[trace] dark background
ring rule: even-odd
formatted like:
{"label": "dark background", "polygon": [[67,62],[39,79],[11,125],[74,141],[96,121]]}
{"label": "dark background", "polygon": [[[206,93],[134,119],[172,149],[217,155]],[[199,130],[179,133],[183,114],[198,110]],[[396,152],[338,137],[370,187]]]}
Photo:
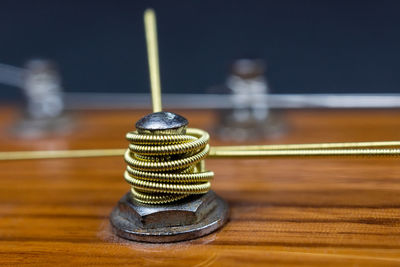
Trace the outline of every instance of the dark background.
{"label": "dark background", "polygon": [[[162,1],[33,1],[1,1],[0,2],[0,62],[20,66],[29,58],[41,57],[53,59],[60,65],[66,91],[101,92],[148,92],[148,76],[142,14],[146,7],[153,7],[157,11],[161,70],[163,93],[201,93],[211,86],[223,83],[231,60],[236,57],[247,56],[258,56],[265,59],[268,65],[268,79],[274,93],[371,93],[400,92],[400,52],[400,1],[320,1],[291,0],[271,1]],[[19,97],[18,89],[0,85],[0,95],[2,99]]]}

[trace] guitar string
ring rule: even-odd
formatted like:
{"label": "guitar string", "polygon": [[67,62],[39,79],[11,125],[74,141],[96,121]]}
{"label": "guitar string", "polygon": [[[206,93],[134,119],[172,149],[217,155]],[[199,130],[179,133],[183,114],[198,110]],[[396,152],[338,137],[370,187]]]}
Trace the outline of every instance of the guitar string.
{"label": "guitar string", "polygon": [[[394,147],[400,147],[400,141],[382,141],[378,142],[319,143],[301,144],[266,145],[246,146],[247,145],[237,146],[211,146],[207,158],[239,157],[237,156],[250,157],[294,156],[358,156],[356,155],[371,156],[384,155],[395,156],[399,154],[399,149]],[[65,158],[105,157],[118,156],[123,156],[126,150],[122,148],[114,149],[95,149],[73,150],[45,150],[23,151],[6,151],[0,152],[0,161],[17,160],[50,159]],[[376,147],[380,147],[378,150]]]}

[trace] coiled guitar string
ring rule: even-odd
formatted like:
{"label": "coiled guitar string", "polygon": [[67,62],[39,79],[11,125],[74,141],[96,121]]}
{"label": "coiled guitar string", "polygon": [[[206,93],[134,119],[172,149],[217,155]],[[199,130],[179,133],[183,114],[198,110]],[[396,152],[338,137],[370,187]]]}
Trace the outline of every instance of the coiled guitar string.
{"label": "coiled guitar string", "polygon": [[199,129],[188,128],[186,134],[141,134],[136,131],[128,132],[125,138],[130,142],[129,147],[124,156],[125,160],[128,165],[124,175],[125,180],[131,185],[132,196],[136,201],[147,204],[163,204],[179,200],[193,194],[203,194],[210,190],[210,182],[214,176],[214,172],[205,170],[204,160],[208,154],[210,149],[208,144],[209,138],[209,133]]}

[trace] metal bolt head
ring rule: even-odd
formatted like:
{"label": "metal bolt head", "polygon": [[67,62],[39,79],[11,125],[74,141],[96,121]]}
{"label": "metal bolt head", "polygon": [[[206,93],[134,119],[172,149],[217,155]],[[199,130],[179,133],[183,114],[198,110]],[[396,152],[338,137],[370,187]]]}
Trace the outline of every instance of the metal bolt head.
{"label": "metal bolt head", "polygon": [[148,134],[185,134],[188,123],[187,119],[175,113],[162,111],[163,112],[158,112],[149,114],[142,118],[136,123],[136,127],[139,133]]}

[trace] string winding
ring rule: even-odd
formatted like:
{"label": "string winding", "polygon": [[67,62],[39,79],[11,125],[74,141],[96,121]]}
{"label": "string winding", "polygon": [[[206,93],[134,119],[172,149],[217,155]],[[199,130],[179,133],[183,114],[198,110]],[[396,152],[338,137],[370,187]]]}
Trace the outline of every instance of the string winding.
{"label": "string winding", "polygon": [[204,159],[207,157],[210,147],[208,143],[209,139],[209,134],[201,129],[188,128],[185,134],[141,134],[136,131],[127,133],[126,138],[130,143],[124,155],[125,160],[128,165],[124,175],[125,180],[131,185],[132,196],[136,201],[147,204],[163,204],[179,200],[193,194],[203,194],[209,191],[211,186],[210,181],[214,178],[214,173],[205,169]]}

